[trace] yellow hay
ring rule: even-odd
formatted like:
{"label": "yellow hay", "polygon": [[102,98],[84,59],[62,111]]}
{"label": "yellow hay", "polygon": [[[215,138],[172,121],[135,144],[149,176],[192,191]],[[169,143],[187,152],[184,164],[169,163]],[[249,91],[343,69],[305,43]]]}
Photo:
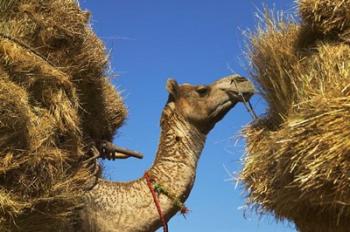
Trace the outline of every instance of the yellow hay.
{"label": "yellow hay", "polygon": [[[275,22],[268,18],[266,29],[260,29],[251,37],[250,44],[249,57],[252,62],[252,76],[268,105],[267,113],[246,128],[243,133],[247,140],[247,154],[244,160],[244,167],[240,175],[248,192],[248,203],[252,204],[262,211],[272,213],[279,219],[286,219],[294,221],[298,229],[303,232],[316,231],[320,232],[341,231],[349,231],[350,222],[350,180],[349,176],[350,164],[350,128],[349,124],[350,116],[350,46],[341,39],[335,38],[330,40],[325,38],[323,34],[311,34],[307,32],[310,27],[309,22],[298,25],[292,22]],[[327,5],[328,1],[305,1],[300,1],[303,8],[316,2],[330,8],[322,11],[339,12],[347,11],[347,16],[341,20],[329,22],[329,18],[318,15],[320,20],[314,22],[319,28],[328,26],[339,31],[345,28],[347,18],[350,13],[347,8],[341,9],[331,9],[336,6],[346,6],[347,1],[340,1]],[[332,30],[324,30],[328,33]]]}
{"label": "yellow hay", "polygon": [[338,33],[341,33],[350,29],[350,0],[299,0],[299,4],[300,14],[302,18],[304,23],[311,25],[314,29],[326,35],[337,36]]}
{"label": "yellow hay", "polygon": [[80,10],[75,0],[52,0],[46,1],[20,0],[0,1],[0,149],[0,231],[61,231],[76,222],[76,210],[80,205],[84,192],[92,187],[94,176],[93,162],[86,164],[84,161],[91,157],[90,148],[102,139],[111,141],[116,130],[122,124],[127,112],[120,96],[106,77],[107,58],[104,46],[92,31],[89,25],[89,13]]}

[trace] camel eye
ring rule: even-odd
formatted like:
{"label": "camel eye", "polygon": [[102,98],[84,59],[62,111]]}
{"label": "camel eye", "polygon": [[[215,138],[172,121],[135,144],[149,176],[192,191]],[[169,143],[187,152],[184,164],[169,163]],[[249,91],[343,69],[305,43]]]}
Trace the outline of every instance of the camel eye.
{"label": "camel eye", "polygon": [[201,97],[202,97],[208,94],[209,92],[209,87],[203,86],[199,87],[196,89],[196,91]]}

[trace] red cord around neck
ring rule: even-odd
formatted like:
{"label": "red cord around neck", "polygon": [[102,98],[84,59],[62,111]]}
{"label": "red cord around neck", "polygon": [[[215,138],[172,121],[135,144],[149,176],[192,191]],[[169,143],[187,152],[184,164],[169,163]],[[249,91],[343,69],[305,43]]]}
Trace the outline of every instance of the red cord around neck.
{"label": "red cord around neck", "polygon": [[168,225],[161,208],[159,199],[157,193],[156,193],[153,185],[152,180],[147,171],[144,175],[144,177],[146,180],[146,181],[151,193],[155,204],[161,221],[163,227],[163,231],[166,232],[168,232]]}

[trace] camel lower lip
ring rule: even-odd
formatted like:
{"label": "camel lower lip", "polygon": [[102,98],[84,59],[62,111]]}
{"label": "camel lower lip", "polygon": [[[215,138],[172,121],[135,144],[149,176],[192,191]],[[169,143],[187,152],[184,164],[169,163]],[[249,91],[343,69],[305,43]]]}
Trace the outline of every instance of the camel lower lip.
{"label": "camel lower lip", "polygon": [[231,108],[232,102],[233,101],[229,100],[227,101],[226,101],[221,104],[211,113],[209,117],[212,118],[214,118],[218,116],[218,114],[219,116],[221,112],[226,111],[230,106]]}

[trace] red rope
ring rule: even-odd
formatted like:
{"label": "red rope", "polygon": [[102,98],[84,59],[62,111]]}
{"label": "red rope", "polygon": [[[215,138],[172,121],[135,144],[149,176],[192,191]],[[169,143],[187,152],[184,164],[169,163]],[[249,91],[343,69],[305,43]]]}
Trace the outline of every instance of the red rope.
{"label": "red rope", "polygon": [[153,199],[157,209],[161,222],[163,226],[163,230],[164,232],[168,232],[168,226],[167,221],[166,221],[161,208],[159,199],[157,193],[156,193],[152,183],[152,180],[147,171],[144,175],[145,178],[148,186],[152,195]]}

